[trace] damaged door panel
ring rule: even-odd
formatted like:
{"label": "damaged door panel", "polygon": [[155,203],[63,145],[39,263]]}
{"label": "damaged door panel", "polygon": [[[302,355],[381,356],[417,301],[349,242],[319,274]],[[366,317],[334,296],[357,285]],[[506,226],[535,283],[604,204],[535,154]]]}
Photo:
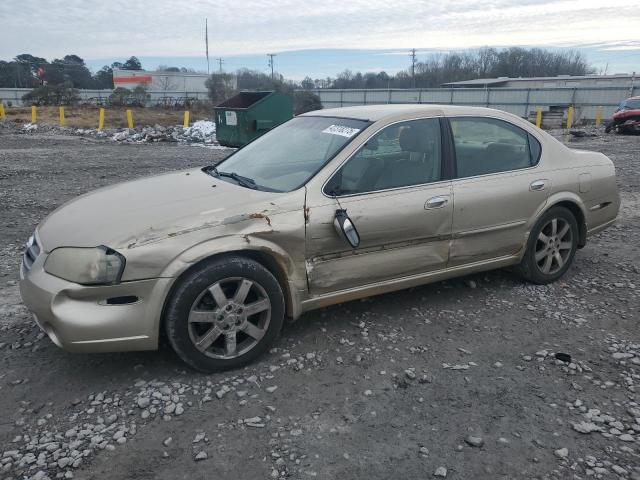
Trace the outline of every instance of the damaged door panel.
{"label": "damaged door panel", "polygon": [[[333,224],[336,210],[340,208],[336,200],[323,198],[323,205],[311,206],[311,214],[307,225],[306,264],[311,294],[320,294],[390,279],[444,268],[448,258],[449,242],[452,214],[451,187],[448,181],[437,185],[352,197],[340,200],[342,207],[346,209],[357,228],[361,238],[361,245],[353,250],[336,231]],[[439,209],[425,209],[425,202],[432,197],[444,197],[448,202]]]}

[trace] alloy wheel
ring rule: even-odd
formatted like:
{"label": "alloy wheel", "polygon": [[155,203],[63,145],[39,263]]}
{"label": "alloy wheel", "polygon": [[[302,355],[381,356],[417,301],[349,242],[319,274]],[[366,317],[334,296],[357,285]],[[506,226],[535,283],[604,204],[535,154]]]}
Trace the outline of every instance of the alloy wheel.
{"label": "alloy wheel", "polygon": [[536,240],[535,255],[535,261],[537,266],[541,272],[547,275],[552,275],[561,270],[569,259],[573,248],[573,232],[568,221],[562,218],[553,218],[543,226]]}
{"label": "alloy wheel", "polygon": [[190,309],[188,320],[189,336],[194,345],[201,353],[216,359],[231,359],[242,355],[254,348],[267,332],[271,317],[271,302],[263,287],[255,281],[240,277],[233,277],[220,280],[206,288],[196,299]]}

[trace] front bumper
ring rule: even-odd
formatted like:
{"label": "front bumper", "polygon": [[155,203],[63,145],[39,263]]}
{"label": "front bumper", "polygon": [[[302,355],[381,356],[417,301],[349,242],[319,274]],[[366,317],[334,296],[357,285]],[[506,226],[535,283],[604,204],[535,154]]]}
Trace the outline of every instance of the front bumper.
{"label": "front bumper", "polygon": [[[165,299],[172,282],[172,278],[160,278],[126,282],[117,285],[99,286],[85,286],[66,281],[45,272],[43,267],[46,254],[41,254],[28,269],[22,264],[20,278],[20,292],[24,303],[33,313],[39,326],[55,344],[66,350],[74,352],[107,352],[157,349],[158,344],[160,320]],[[108,304],[109,299],[123,299],[120,297],[130,297],[125,304]]]}

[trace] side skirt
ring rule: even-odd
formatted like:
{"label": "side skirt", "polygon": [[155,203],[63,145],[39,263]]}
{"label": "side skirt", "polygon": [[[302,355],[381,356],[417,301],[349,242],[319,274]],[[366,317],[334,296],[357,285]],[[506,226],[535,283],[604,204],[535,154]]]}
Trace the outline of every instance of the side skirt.
{"label": "side skirt", "polygon": [[301,313],[331,305],[391,292],[440,281],[469,274],[501,268],[520,263],[521,253],[516,254],[464,265],[435,271],[381,282],[313,297],[301,302]]}

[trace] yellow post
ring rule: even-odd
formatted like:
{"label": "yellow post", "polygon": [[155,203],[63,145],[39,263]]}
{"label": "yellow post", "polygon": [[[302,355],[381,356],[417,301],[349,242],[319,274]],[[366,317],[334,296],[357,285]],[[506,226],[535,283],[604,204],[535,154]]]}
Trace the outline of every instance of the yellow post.
{"label": "yellow post", "polygon": [[133,121],[132,112],[129,108],[126,112],[128,127],[129,128],[131,129],[134,128]]}
{"label": "yellow post", "polygon": [[596,110],[596,116],[595,120],[596,126],[597,128],[601,123],[602,119],[603,109],[605,107],[599,106]]}
{"label": "yellow post", "polygon": [[4,120],[6,117],[6,115],[4,105],[1,101],[0,104],[0,119]]}
{"label": "yellow post", "polygon": [[37,122],[37,108],[34,104],[31,108],[31,123],[34,124]]}
{"label": "yellow post", "polygon": [[536,121],[536,127],[541,128],[542,124],[542,108],[538,108],[537,110]]}
{"label": "yellow post", "polygon": [[105,110],[104,108],[100,108],[99,111],[99,121],[98,130],[103,130],[104,126],[104,122]]}
{"label": "yellow post", "polygon": [[59,120],[60,126],[64,126],[65,124],[65,113],[64,106],[59,106]]}
{"label": "yellow post", "polygon": [[565,128],[570,129],[572,126],[573,121],[574,107],[572,106],[570,106],[568,110],[567,119],[567,127]]}
{"label": "yellow post", "polygon": [[184,114],[183,126],[184,128],[188,128],[189,126],[190,111],[185,111]]}

